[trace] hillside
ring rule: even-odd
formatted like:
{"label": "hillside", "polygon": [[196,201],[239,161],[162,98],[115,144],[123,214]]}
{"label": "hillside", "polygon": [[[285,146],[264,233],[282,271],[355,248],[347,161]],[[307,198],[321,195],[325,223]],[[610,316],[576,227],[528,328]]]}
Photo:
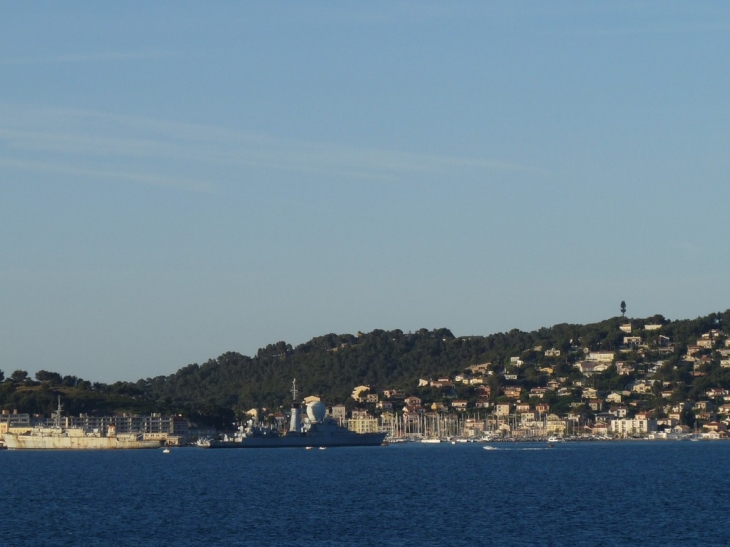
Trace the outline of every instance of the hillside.
{"label": "hillside", "polygon": [[[0,386],[0,404],[5,410],[50,414],[57,390],[63,392],[68,413],[152,412],[181,413],[192,420],[222,425],[251,407],[279,408],[289,403],[291,379],[296,378],[301,395],[319,394],[328,404],[356,404],[350,397],[353,386],[369,385],[373,394],[394,388],[432,402],[465,399],[472,408],[479,395],[478,386],[488,386],[492,403],[505,398],[505,387],[519,387],[526,399],[531,388],[552,387],[540,396],[558,412],[567,412],[576,401],[581,401],[582,390],[589,386],[604,394],[613,390],[630,390],[637,381],[650,380],[650,393],[643,398],[642,407],[661,407],[662,392],[672,391],[671,400],[700,400],[709,387],[730,389],[730,368],[723,367],[727,360],[723,327],[730,322],[730,310],[691,320],[670,321],[659,315],[643,319],[615,317],[589,325],[561,324],[531,332],[516,330],[484,336],[456,337],[447,329],[423,330],[411,332],[377,330],[363,334],[327,334],[295,347],[283,342],[268,345],[252,357],[230,352],[201,364],[189,364],[171,375],[106,385],[46,371],[38,371],[33,381],[25,371],[14,371]],[[580,364],[590,352],[613,352],[622,372],[615,365],[589,375]],[[455,382],[418,388],[419,379],[447,378],[451,379],[481,363],[483,376],[477,383]],[[711,343],[696,349],[697,340],[712,332]],[[630,324],[631,333],[620,327]]]}

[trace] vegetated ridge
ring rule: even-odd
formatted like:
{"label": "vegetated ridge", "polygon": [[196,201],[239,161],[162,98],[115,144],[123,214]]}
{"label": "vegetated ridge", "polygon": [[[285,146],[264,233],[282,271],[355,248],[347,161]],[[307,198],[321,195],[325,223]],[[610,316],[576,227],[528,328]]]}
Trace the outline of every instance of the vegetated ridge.
{"label": "vegetated ridge", "polygon": [[[661,409],[671,391],[670,402],[701,400],[709,388],[730,389],[730,372],[723,328],[730,323],[730,310],[691,320],[670,321],[659,315],[643,319],[615,317],[591,325],[561,324],[528,332],[517,330],[489,335],[456,337],[446,328],[411,332],[375,330],[369,333],[322,335],[296,347],[283,342],[267,345],[251,357],[231,351],[201,364],[189,364],[171,375],[110,384],[94,383],[41,369],[32,380],[26,371],[16,370],[6,378],[0,370],[0,404],[3,409],[50,415],[55,405],[56,393],[63,393],[66,413],[110,414],[117,412],[143,413],[156,412],[182,414],[192,421],[225,427],[251,407],[275,409],[289,404],[291,381],[296,378],[301,395],[317,394],[328,404],[344,403],[352,408],[356,403],[350,396],[355,386],[367,385],[374,394],[389,388],[420,397],[426,403],[465,399],[471,409],[477,399],[477,385],[450,381],[448,386],[418,385],[420,379],[453,378],[480,364],[492,403],[504,399],[504,387],[518,386],[528,398],[531,388],[560,385],[542,394],[540,401],[551,405],[551,411],[560,414],[575,410],[587,385],[599,393],[630,389],[636,382],[649,380],[650,392],[642,397],[642,409]],[[622,364],[621,374],[616,364],[588,377],[580,364],[589,352],[615,352],[615,361]],[[698,348],[695,342],[710,333],[711,343]]]}

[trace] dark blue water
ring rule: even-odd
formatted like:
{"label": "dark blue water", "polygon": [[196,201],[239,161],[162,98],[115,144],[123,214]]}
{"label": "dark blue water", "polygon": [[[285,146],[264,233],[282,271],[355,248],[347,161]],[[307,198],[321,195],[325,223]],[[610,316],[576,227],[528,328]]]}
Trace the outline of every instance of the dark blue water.
{"label": "dark blue water", "polygon": [[730,481],[725,466],[730,457],[730,442],[648,442],[566,443],[547,450],[544,445],[504,444],[489,452],[477,444],[443,445],[405,444],[379,448],[238,450],[173,449],[169,455],[160,451],[56,452],[1,451],[2,493],[0,500],[0,545],[15,546],[137,545],[141,546],[254,545],[329,546],[338,545],[540,545],[607,546],[630,545],[730,545],[727,522]]}

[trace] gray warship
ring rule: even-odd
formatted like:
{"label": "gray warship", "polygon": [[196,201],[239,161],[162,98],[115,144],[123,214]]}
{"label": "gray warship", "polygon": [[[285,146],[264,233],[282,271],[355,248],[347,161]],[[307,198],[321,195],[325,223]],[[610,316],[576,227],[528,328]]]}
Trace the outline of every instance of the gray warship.
{"label": "gray warship", "polygon": [[304,409],[306,415],[302,416],[302,406],[296,400],[296,380],[294,380],[292,390],[293,398],[289,431],[282,435],[277,429],[258,425],[252,421],[241,427],[236,434],[223,440],[211,440],[201,445],[207,448],[290,448],[294,447],[313,448],[368,446],[381,446],[387,433],[382,432],[364,433],[357,433],[340,426],[336,421],[326,415],[326,406],[318,401],[307,404]]}

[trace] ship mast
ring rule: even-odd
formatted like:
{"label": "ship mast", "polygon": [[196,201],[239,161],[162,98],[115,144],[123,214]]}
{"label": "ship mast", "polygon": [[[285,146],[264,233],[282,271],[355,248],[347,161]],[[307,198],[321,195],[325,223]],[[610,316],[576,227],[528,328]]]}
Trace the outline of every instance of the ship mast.
{"label": "ship mast", "polygon": [[296,379],[294,378],[292,383],[292,387],[291,391],[292,395],[292,401],[293,403],[296,402],[297,398]]}
{"label": "ship mast", "polygon": [[300,433],[301,431],[300,406],[297,399],[296,379],[293,379],[291,393],[292,391],[292,401],[291,416],[289,432]]}
{"label": "ship mast", "polygon": [[57,402],[58,400],[58,405],[56,413],[55,412],[54,427],[56,429],[61,429],[61,413],[62,407],[60,399],[60,395],[58,395]]}

